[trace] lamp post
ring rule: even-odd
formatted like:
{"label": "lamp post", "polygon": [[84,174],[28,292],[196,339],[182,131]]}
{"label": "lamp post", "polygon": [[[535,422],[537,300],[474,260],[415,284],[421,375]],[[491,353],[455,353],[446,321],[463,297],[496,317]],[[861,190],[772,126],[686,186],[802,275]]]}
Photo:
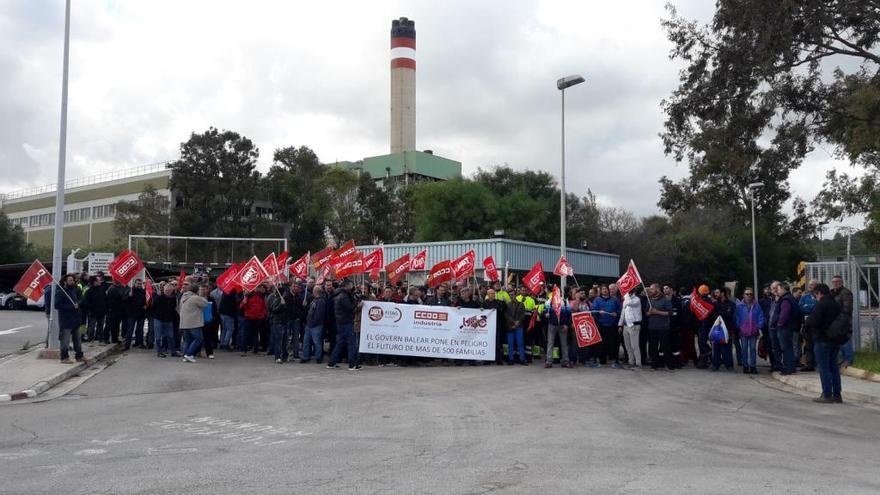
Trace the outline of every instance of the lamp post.
{"label": "lamp post", "polygon": [[[561,256],[565,256],[566,252],[565,187],[565,89],[578,84],[585,82],[584,77],[576,74],[557,79],[557,87],[560,91],[561,95],[561,167],[560,190],[560,248]],[[564,290],[566,283],[566,275],[561,276],[560,286]]]}
{"label": "lamp post", "polygon": [[751,213],[753,256],[753,284],[754,282],[753,290],[757,296],[759,288],[758,286],[757,265],[756,242],[755,208],[754,189],[763,186],[763,182],[755,182],[748,185],[749,194],[751,202]]}

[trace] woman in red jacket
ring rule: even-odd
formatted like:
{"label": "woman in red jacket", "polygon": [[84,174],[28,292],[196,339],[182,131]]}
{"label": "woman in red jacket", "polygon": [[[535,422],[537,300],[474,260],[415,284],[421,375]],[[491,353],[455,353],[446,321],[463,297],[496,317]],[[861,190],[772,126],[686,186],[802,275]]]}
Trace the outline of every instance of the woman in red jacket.
{"label": "woman in red jacket", "polygon": [[261,285],[256,287],[253,292],[245,292],[244,297],[239,306],[243,309],[245,321],[245,326],[244,331],[239,333],[238,342],[238,347],[242,357],[247,355],[248,348],[252,346],[256,355],[259,350],[256,344],[256,337],[259,331],[263,321],[267,315],[267,308],[264,296],[265,290],[265,286]]}

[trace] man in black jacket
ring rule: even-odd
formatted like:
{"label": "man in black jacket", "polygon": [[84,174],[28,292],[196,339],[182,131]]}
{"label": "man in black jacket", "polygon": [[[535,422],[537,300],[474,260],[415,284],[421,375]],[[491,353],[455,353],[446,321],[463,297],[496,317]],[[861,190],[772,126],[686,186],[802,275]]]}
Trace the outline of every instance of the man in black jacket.
{"label": "man in black jacket", "polygon": [[67,364],[72,363],[69,357],[68,342],[72,339],[76,361],[83,361],[84,357],[80,341],[79,329],[80,323],[79,302],[81,298],[80,292],[76,284],[74,275],[68,274],[62,278],[64,285],[63,290],[57,290],[53,291],[55,299],[55,307],[58,313],[60,348],[60,355],[61,363]]}
{"label": "man in black jacket", "polygon": [[354,331],[354,315],[359,305],[353,293],[354,283],[350,280],[346,279],[336,293],[333,299],[334,313],[337,335],[336,342],[327,365],[327,369],[338,368],[338,363],[343,347],[347,348],[348,366],[349,371],[358,371],[363,368],[358,363],[358,343],[357,336]]}
{"label": "man in black jacket", "polygon": [[312,288],[312,296],[307,305],[308,306],[305,323],[305,335],[301,363],[307,363],[309,360],[313,351],[318,365],[322,362],[323,354],[323,332],[327,302],[327,298],[325,297],[323,287],[317,285]]}
{"label": "man in black jacket", "polygon": [[126,302],[129,296],[129,291],[127,286],[123,285],[120,281],[114,280],[113,284],[108,288],[106,293],[107,305],[109,312],[106,324],[106,338],[105,343],[109,343],[107,339],[113,343],[120,343],[120,330],[125,324],[125,318]]}
{"label": "man in black jacket", "polygon": [[90,342],[107,340],[105,332],[105,320],[107,307],[106,298],[106,290],[101,276],[96,276],[92,279],[91,284],[86,293],[83,301],[87,311],[88,319],[88,328],[87,335]]}
{"label": "man in black jacket", "polygon": [[132,344],[132,338],[134,335],[134,344],[136,347],[145,348],[143,338],[143,330],[145,317],[146,303],[146,293],[141,279],[136,279],[130,294],[126,301],[125,307],[126,319],[124,341],[124,351],[129,350]]}
{"label": "man in black jacket", "polygon": [[837,358],[841,346],[828,337],[829,328],[841,312],[841,307],[834,299],[828,286],[824,284],[818,284],[814,291],[818,300],[806,322],[806,326],[813,340],[813,347],[819,372],[822,389],[822,395],[813,400],[817,402],[824,403],[842,402],[841,393],[841,381]]}

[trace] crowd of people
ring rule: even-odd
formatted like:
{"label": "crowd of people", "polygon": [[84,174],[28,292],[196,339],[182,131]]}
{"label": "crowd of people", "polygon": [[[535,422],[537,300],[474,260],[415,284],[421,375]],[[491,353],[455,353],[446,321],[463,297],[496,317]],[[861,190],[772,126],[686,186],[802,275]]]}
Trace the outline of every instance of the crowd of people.
{"label": "crowd of people", "polygon": [[[585,366],[592,368],[675,370],[691,365],[698,369],[735,371],[738,366],[746,374],[758,374],[758,357],[767,357],[771,371],[789,374],[819,370],[823,392],[818,402],[841,402],[838,355],[842,353],[844,366],[853,364],[852,342],[842,342],[834,330],[852,311],[853,297],[838,275],[832,279],[832,287],[811,280],[804,289],[792,291],[788,283],[775,281],[765,287],[760,297],[752,287],[746,287],[737,299],[726,286],[712,290],[703,284],[696,291],[712,311],[701,320],[692,312],[691,289],[652,284],[622,295],[615,284],[562,287],[559,306],[549,304],[555,287],[550,283],[537,297],[526,288],[497,282],[475,286],[443,284],[435,288],[406,284],[355,284],[352,280],[296,283],[265,282],[251,291],[233,290],[226,293],[204,274],[154,283],[148,292],[140,278],[128,286],[83,273],[64,275],[62,284],[65,294],[54,294],[59,315],[62,362],[70,362],[68,345],[73,345],[76,360],[83,360],[82,342],[122,343],[125,349],[152,349],[159,358],[176,357],[193,364],[200,355],[212,360],[217,350],[274,357],[275,362],[322,363],[329,350],[326,368],[337,368],[343,360],[353,372],[363,369],[361,361],[380,366],[422,366],[432,361],[423,358],[359,354],[360,305],[370,300],[407,304],[496,309],[496,364],[528,365],[543,358],[544,368]],[[590,310],[598,327],[602,342],[580,349],[572,328],[572,313]],[[478,365],[477,361],[437,360],[443,366]],[[715,331],[719,317],[727,331]]]}

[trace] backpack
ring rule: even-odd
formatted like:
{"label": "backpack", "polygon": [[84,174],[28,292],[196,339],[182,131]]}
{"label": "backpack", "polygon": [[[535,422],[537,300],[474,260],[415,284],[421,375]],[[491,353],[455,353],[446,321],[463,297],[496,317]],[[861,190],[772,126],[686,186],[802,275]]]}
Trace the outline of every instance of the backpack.
{"label": "backpack", "polygon": [[826,333],[827,338],[833,345],[843,345],[852,337],[852,326],[851,315],[845,312],[840,312],[836,318],[830,324]]}

